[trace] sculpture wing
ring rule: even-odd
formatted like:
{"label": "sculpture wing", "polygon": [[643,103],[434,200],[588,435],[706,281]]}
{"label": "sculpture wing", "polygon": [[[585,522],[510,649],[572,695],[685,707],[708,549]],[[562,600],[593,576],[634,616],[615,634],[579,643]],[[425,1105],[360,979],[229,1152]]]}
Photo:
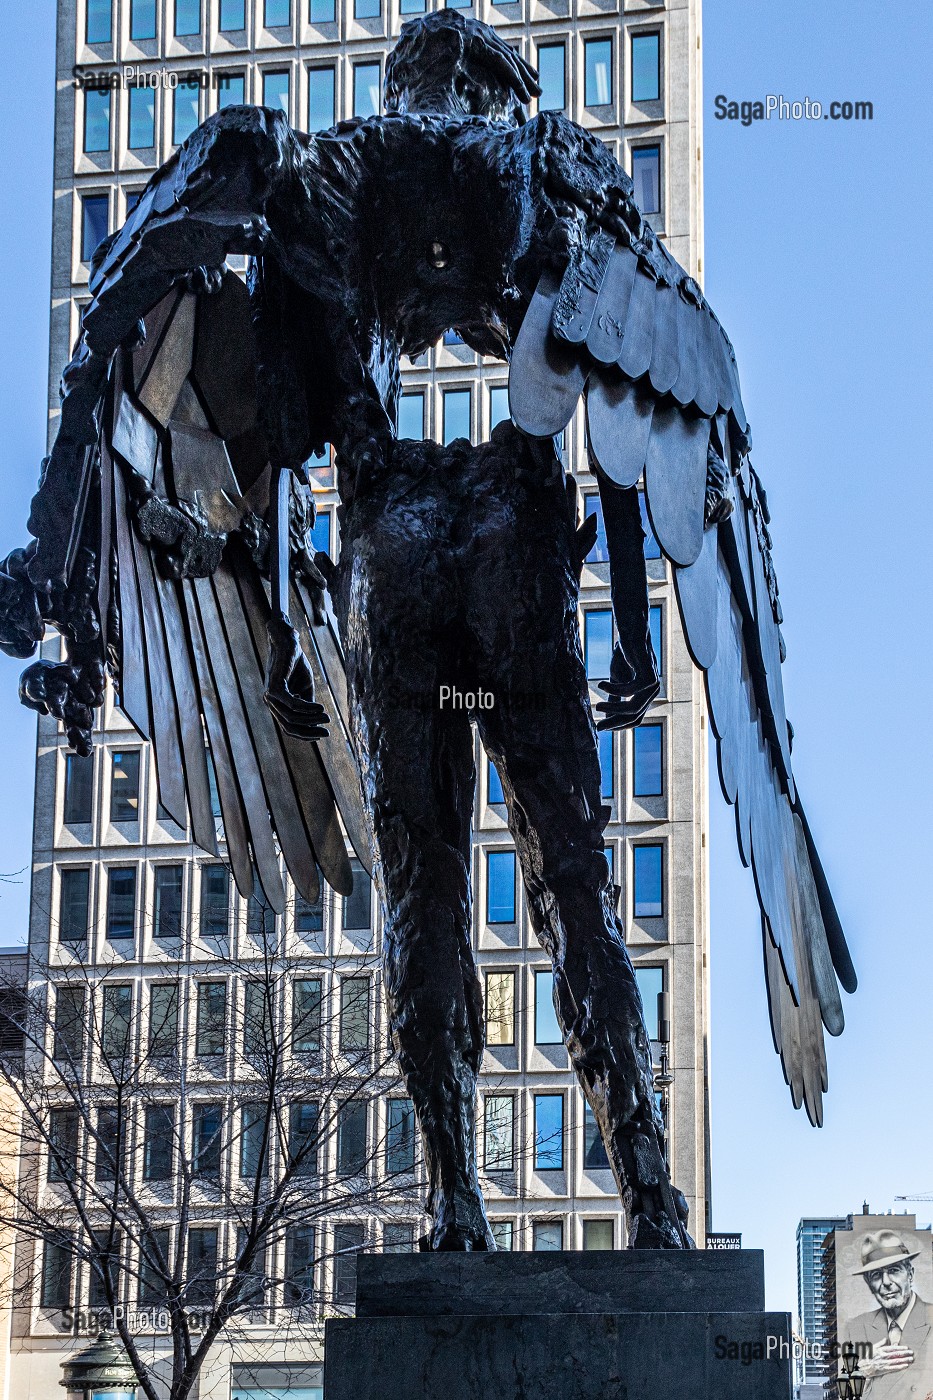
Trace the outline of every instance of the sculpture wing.
{"label": "sculpture wing", "polygon": [[101,615],[111,618],[110,641],[121,707],[145,739],[153,741],[161,804],[184,826],[189,811],[194,839],[208,851],[217,851],[210,768],[215,778],[231,867],[241,894],[252,893],[254,868],[269,904],[279,913],[285,905],[278,850],[299,892],[313,902],[319,893],[318,867],[334,890],[349,894],[353,879],[338,812],[354,849],[368,869],[370,857],[357,768],[350,740],[345,676],[336,626],[323,595],[293,566],[292,617],[330,723],[327,735],[313,744],[284,735],[263,700],[267,621],[270,610],[263,549],[271,472],[257,422],[256,360],[247,289],[229,271],[213,294],[171,290],[146,317],[147,336],[141,349],[117,351],[108,380],[100,422],[100,554],[111,559],[110,571],[101,571]]}
{"label": "sculpture wing", "polygon": [[735,808],[740,854],[753,871],[762,915],[765,966],[774,1039],[796,1107],[804,1103],[812,1122],[820,1123],[827,1078],[822,1028],[837,1036],[844,1027],[839,985],[852,992],[857,983],[841,927],[794,782],[781,676],[783,648],[765,496],[747,457],[748,437],[733,349],[697,285],[643,227],[643,238],[620,241],[602,229],[574,254],[563,276],[545,270],[517,337],[510,372],[510,405],[517,426],[536,438],[562,431],[584,394],[590,456],[595,472],[625,491],[643,479],[652,528],[671,565],[688,647],[705,674],[722,789]]}

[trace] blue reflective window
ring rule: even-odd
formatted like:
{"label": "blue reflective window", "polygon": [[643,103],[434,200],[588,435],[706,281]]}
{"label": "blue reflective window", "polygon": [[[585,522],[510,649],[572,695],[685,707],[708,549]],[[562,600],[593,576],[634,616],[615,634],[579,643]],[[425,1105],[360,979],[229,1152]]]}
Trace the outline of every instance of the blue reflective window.
{"label": "blue reflective window", "polygon": [[423,393],[419,392],[402,395],[399,402],[398,415],[398,437],[403,439],[420,440],[424,438],[424,420],[425,402]]}
{"label": "blue reflective window", "polygon": [[661,605],[654,605],[649,608],[649,633],[652,647],[657,664],[658,674],[663,677],[663,638],[662,609]]}
{"label": "blue reflective window", "polygon": [[640,210],[646,214],[661,212],[661,165],[659,144],[634,148],[632,152],[632,171],[635,199]]}
{"label": "blue reflective window", "polygon": [[264,24],[266,28],[284,27],[291,24],[291,7],[290,0],[265,0],[264,9]]}
{"label": "blue reflective window", "polygon": [[535,1044],[540,1045],[563,1044],[563,1038],[555,1010],[553,997],[554,979],[552,970],[534,972],[535,1000]]}
{"label": "blue reflective window", "polygon": [[399,7],[400,14],[407,15],[419,13],[423,13],[425,9],[425,0],[400,0]]}
{"label": "blue reflective window", "polygon": [[559,1220],[554,1221],[534,1221],[532,1227],[532,1247],[535,1252],[560,1251],[563,1247],[563,1223]]}
{"label": "blue reflective window", "polygon": [[353,75],[353,115],[362,118],[378,115],[381,104],[381,71],[379,63],[362,63],[354,66]]}
{"label": "blue reflective window", "polygon": [[534,1166],[536,1170],[563,1170],[563,1096],[559,1094],[538,1094],[534,1099],[535,1135]]}
{"label": "blue reflective window", "polygon": [[282,111],[287,117],[289,112],[289,71],[263,72],[263,106]]}
{"label": "blue reflective window", "polygon": [[310,534],[311,543],[315,552],[322,552],[331,556],[331,527],[332,513],[327,510],[319,510],[316,516],[315,522]]}
{"label": "blue reflective window", "polygon": [[662,728],[661,724],[647,724],[636,727],[633,732],[634,773],[633,780],[633,795],[638,797],[663,795],[663,774],[662,759],[663,753]]}
{"label": "blue reflective window", "polygon": [[565,109],[566,101],[565,66],[565,47],[563,43],[555,44],[539,45],[537,51],[537,62],[539,81],[542,91],[538,99],[538,111]]}
{"label": "blue reflective window", "polygon": [[318,24],[335,22],[336,18],[335,0],[309,0],[309,22]]}
{"label": "blue reflective window", "polygon": [[614,845],[610,843],[604,846],[604,854],[609,870],[610,878],[614,880],[615,872],[615,860]]}
{"label": "blue reflective window", "polygon": [[644,548],[644,555],[646,559],[655,559],[661,557],[661,550],[652,528],[647,508],[644,492],[639,491],[638,496],[642,527],[645,533]]}
{"label": "blue reflective window", "polygon": [[516,874],[515,853],[511,851],[487,852],[487,898],[486,919],[488,923],[514,923],[516,916]]}
{"label": "blue reflective window", "polygon": [[488,801],[491,805],[505,803],[504,794],[500,777],[492,761],[487,758],[487,781]]}
{"label": "blue reflective window", "polygon": [[411,1171],[414,1167],[415,1143],[415,1120],[412,1102],[409,1098],[391,1098],[387,1102],[386,1159],[386,1170],[390,1173]]}
{"label": "blue reflective window", "polygon": [[86,43],[91,44],[110,43],[112,35],[111,0],[87,0],[86,19]]}
{"label": "blue reflective window", "polygon": [[245,104],[245,78],[243,74],[224,74],[218,83],[218,110],[230,106],[241,105]]}
{"label": "blue reflective window", "polygon": [[200,32],[200,0],[175,0],[174,32],[176,36],[186,36],[195,35]]}
{"label": "blue reflective window", "polygon": [[200,85],[195,79],[184,84],[180,84],[174,93],[173,122],[172,140],[174,145],[180,145],[189,137],[199,124],[199,111]]}
{"label": "blue reflective window", "polygon": [[356,19],[368,19],[379,18],[381,11],[381,0],[354,0],[354,15]]}
{"label": "blue reflective window", "polygon": [[664,989],[664,973],[662,967],[652,967],[636,966],[634,970],[643,1005],[645,1023],[650,1040],[659,1040],[659,997]]}
{"label": "blue reflective window", "polygon": [[333,67],[308,69],[308,131],[313,133],[328,129],[334,125],[335,117],[335,71]]}
{"label": "blue reflective window", "polygon": [[107,914],[107,936],[110,940],[133,939],[135,930],[136,880],[136,870],[132,867],[118,868],[112,867],[108,873]]}
{"label": "blue reflective window", "polygon": [[470,8],[473,0],[446,0],[446,8],[458,9],[463,8]]}
{"label": "blue reflective window", "polygon": [[590,1105],[584,1100],[584,1168],[592,1170],[601,1170],[610,1168],[610,1164],[600,1132]]}
{"label": "blue reflective window", "polygon": [[595,680],[607,679],[610,674],[610,666],[613,644],[612,612],[608,609],[589,609],[584,614],[584,647],[587,678]]}
{"label": "blue reflective window", "polygon": [[443,393],[443,443],[447,445],[459,438],[470,440],[471,435],[471,391],[467,389],[447,391]]}
{"label": "blue reflective window", "polygon": [[659,845],[643,845],[634,847],[633,853],[634,875],[634,916],[638,918],[663,916],[663,848]]}
{"label": "blue reflective window", "polygon": [[609,552],[601,501],[597,493],[590,493],[584,497],[585,517],[595,516],[597,521],[597,532],[595,544],[587,556],[587,563],[609,562]]}
{"label": "blue reflective window", "polygon": [[584,99],[586,107],[610,105],[613,101],[613,50],[612,39],[587,40],[584,44],[584,76],[585,82]]}
{"label": "blue reflective window", "polygon": [[220,7],[219,27],[221,31],[237,31],[245,29],[245,0],[221,0]]}
{"label": "blue reflective window", "polygon": [[507,386],[498,386],[490,389],[489,397],[490,405],[490,430],[494,429],[499,423],[510,419],[510,413]]}
{"label": "blue reflective window", "polygon": [[151,149],[155,143],[155,93],[153,88],[133,86],[129,90],[128,145],[130,149]]}
{"label": "blue reflective window", "polygon": [[88,262],[97,246],[108,234],[109,212],[109,197],[105,195],[90,195],[82,197],[81,261]]}
{"label": "blue reflective window", "polygon": [[89,153],[108,152],[110,148],[111,92],[92,89],[87,89],[84,94],[85,108],[84,133],[84,152]]}
{"label": "blue reflective window", "polygon": [[372,883],[365,869],[359,860],[354,859],[350,861],[353,878],[353,891],[343,899],[343,930],[362,930],[372,928]]}
{"label": "blue reflective window", "polygon": [[156,7],[155,0],[131,0],[130,15],[130,36],[132,40],[152,39],[156,37]]}
{"label": "blue reflective window", "polygon": [[660,100],[660,36],[657,32],[650,34],[633,34],[631,44],[632,74],[632,102],[637,103]]}
{"label": "blue reflective window", "polygon": [[601,798],[610,800],[614,795],[615,788],[614,781],[614,733],[611,729],[598,732],[598,744],[601,779]]}

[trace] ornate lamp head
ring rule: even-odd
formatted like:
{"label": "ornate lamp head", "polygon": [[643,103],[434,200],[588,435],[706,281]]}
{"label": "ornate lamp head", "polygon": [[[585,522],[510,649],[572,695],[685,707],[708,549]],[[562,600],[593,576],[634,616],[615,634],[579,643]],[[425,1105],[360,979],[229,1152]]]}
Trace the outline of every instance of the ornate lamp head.
{"label": "ornate lamp head", "polygon": [[454,116],[482,116],[492,120],[521,124],[526,118],[522,107],[541,92],[536,73],[490,26],[452,10],[441,10],[407,21],[401,28],[399,40],[387,62],[385,82],[385,105],[387,112],[444,114]]}

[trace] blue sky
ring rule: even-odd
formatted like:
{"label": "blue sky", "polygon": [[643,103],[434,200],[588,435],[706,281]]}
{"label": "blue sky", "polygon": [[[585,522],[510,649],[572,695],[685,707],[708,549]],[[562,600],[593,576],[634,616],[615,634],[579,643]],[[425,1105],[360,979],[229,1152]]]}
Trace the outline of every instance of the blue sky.
{"label": "blue sky", "polygon": [[[932,225],[929,71],[933,45],[933,9],[923,0],[908,0],[883,17],[875,0],[813,0],[808,6],[705,0],[706,289],[736,345],[755,442],[754,461],[768,488],[789,655],[784,669],[798,778],[862,977],[861,991],[847,1003],[848,1030],[829,1050],[831,1086],[821,1133],[792,1109],[768,1033],[757,914],[750,877],[735,855],[731,815],[713,791],[712,833],[713,1223],[766,1250],[770,1306],[795,1309],[794,1231],[800,1215],[892,1208],[896,1193],[933,1190],[933,1121],[928,1108],[933,1049],[933,961],[928,875],[933,859],[929,536],[933,519],[933,476],[929,436],[931,285],[924,235]],[[19,542],[44,443],[51,206],[54,13],[48,0],[43,6],[7,6],[4,42],[17,57],[0,86],[0,265],[3,269],[0,357],[0,554]],[[20,663],[0,661],[0,874],[29,865],[35,724],[14,700]],[[874,122],[730,123],[713,119],[718,93],[739,100],[782,94],[790,100],[871,100]],[[18,942],[26,933],[28,883],[0,885],[0,943]]]}

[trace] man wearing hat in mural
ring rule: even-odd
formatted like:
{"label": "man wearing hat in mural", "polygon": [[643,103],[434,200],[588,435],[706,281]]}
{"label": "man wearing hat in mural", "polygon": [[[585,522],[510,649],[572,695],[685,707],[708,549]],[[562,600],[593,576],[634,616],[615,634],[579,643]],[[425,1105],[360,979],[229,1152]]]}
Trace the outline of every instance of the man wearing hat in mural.
{"label": "man wearing hat in mural", "polygon": [[[914,1261],[921,1251],[890,1230],[866,1233],[860,1244],[861,1264],[852,1273],[863,1278],[878,1305],[877,1309],[855,1316],[848,1325],[843,1343],[856,1343],[860,1351],[859,1374],[871,1378],[864,1394],[874,1400],[933,1400],[933,1308],[914,1291]],[[871,1356],[866,1355],[866,1343],[870,1344]]]}

